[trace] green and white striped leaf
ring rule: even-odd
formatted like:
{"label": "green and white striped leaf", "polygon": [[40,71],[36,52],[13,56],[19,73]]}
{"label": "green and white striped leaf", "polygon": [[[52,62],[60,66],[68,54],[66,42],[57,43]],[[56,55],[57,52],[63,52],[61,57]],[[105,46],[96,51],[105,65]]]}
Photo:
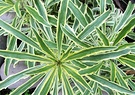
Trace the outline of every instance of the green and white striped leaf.
{"label": "green and white striped leaf", "polygon": [[36,38],[38,41],[42,50],[46,53],[45,54],[49,55],[54,58],[55,58],[55,57],[52,51],[51,50],[43,40],[40,35],[39,36],[37,32],[34,28],[32,29],[36,37]]}
{"label": "green and white striped leaf", "polygon": [[43,95],[47,95],[52,85],[52,83],[54,79],[55,74],[55,70],[53,68],[53,71],[48,72],[44,78],[40,83],[32,94],[33,95],[39,95],[37,94]]}
{"label": "green and white striped leaf", "polygon": [[100,13],[103,14],[101,13],[105,12],[106,8],[106,1],[108,0],[101,0],[100,3]]}
{"label": "green and white striped leaf", "polygon": [[76,70],[75,72],[75,70],[64,65],[63,64],[63,69],[73,78],[81,84],[86,88],[90,90],[91,92],[91,89],[89,85],[88,84],[79,73],[78,74]]}
{"label": "green and white striped leaf", "polygon": [[133,95],[135,94],[135,92],[132,91],[127,89],[128,88],[122,87],[124,86],[119,86],[119,85],[113,82],[111,82],[103,78],[96,75],[89,75],[89,78],[96,82],[104,87],[106,87],[112,89],[121,93],[123,93]]}
{"label": "green and white striped leaf", "polygon": [[46,80],[43,87],[42,88],[41,93],[40,91],[40,95],[47,95],[49,91],[52,86],[56,72],[55,74],[55,68],[52,73],[50,75]]}
{"label": "green and white striped leaf", "polygon": [[51,61],[46,58],[39,55],[35,55],[27,53],[14,51],[2,50],[0,50],[0,55],[7,58],[18,59],[16,60],[27,61],[25,60],[30,61],[44,62],[49,62]]}
{"label": "green and white striped leaf", "polygon": [[129,49],[123,49],[125,50],[113,51],[108,53],[104,53],[90,56],[83,59],[86,59],[90,61],[96,61],[94,62],[100,61],[112,59],[115,59],[128,54],[132,51]]}
{"label": "green and white striped leaf", "polygon": [[43,87],[44,86],[47,79],[48,78],[50,78],[50,74],[53,72],[50,71],[48,72],[47,73],[43,78],[36,88],[32,94],[33,95],[38,95],[41,91]]}
{"label": "green and white striped leaf", "polygon": [[11,5],[5,2],[0,2],[0,7],[4,7],[11,6]]}
{"label": "green and white striped leaf", "polygon": [[0,8],[0,16],[7,12],[13,8],[13,6],[8,6]]}
{"label": "green and white striped leaf", "polygon": [[19,0],[17,1],[16,2],[14,6],[15,11],[18,17],[21,17],[21,11],[19,7],[20,7],[20,1]]}
{"label": "green and white striped leaf", "polygon": [[110,11],[107,11],[102,14],[97,18],[85,27],[83,31],[81,32],[80,33],[78,36],[79,39],[83,40],[84,39],[90,34],[97,28],[102,25],[109,16],[110,15]]}
{"label": "green and white striped leaf", "polygon": [[54,80],[54,88],[53,86],[54,90],[53,88],[53,94],[51,95],[58,95],[58,77],[56,76]]}
{"label": "green and white striped leaf", "polygon": [[74,82],[76,88],[82,93],[87,89],[83,86],[82,85],[82,84],[74,79],[71,80]]}
{"label": "green and white striped leaf", "polygon": [[134,26],[135,18],[134,18],[132,19],[128,22],[128,23],[119,33],[115,39],[113,45],[117,45],[123,38],[127,36],[127,35],[131,30]]}
{"label": "green and white striped leaf", "polygon": [[[120,57],[119,60],[121,63],[125,64],[130,67],[134,69],[135,67],[135,60],[131,58],[129,58],[125,56],[124,57]],[[134,56],[130,55],[127,56],[131,56],[135,58]]]}
{"label": "green and white striped leaf", "polygon": [[[49,23],[47,15],[47,12],[43,4],[40,0],[32,0],[34,1],[34,5],[37,7],[38,11],[39,12],[42,17],[43,15],[43,17],[47,22],[48,23]],[[49,38],[52,42],[54,39],[51,27],[45,27],[47,28],[43,27],[46,29],[44,29],[48,37],[48,40]]]}
{"label": "green and white striped leaf", "polygon": [[5,30],[7,32],[13,35],[17,38],[18,38],[27,43],[31,46],[39,50],[40,52],[40,49],[37,43],[33,40],[25,35],[15,28],[5,22],[1,20],[0,19],[0,24],[1,28]]}
{"label": "green and white striped leaf", "polygon": [[80,59],[91,55],[95,55],[95,54],[103,52],[113,50],[117,48],[115,47],[94,47],[90,48],[84,49],[69,55],[65,60],[71,60],[76,59]]}
{"label": "green and white striped leaf", "polygon": [[[12,61],[12,59],[6,58],[5,60],[5,64],[4,69],[5,75],[8,75],[9,68]],[[13,35],[10,40],[10,44],[8,45],[7,50],[14,50],[16,44],[15,44],[17,40]]]}
{"label": "green and white striped leaf", "polygon": [[127,82],[123,77],[121,73],[120,75],[120,72],[117,70],[116,69],[116,74],[117,80],[121,86],[125,87],[125,88],[129,89]]}
{"label": "green and white striped leaf", "polygon": [[128,44],[124,44],[118,47],[117,50],[123,49],[130,48],[134,46],[135,46],[135,43],[126,43]]}
{"label": "green and white striped leaf", "polygon": [[[17,38],[15,36],[11,36],[10,39],[9,44],[6,50],[9,50],[14,51],[16,46]],[[8,58],[5,59],[5,60],[4,71],[5,69],[4,73],[5,71],[5,75],[8,75],[8,73],[11,62],[13,63],[13,61],[16,61]],[[21,24],[20,22],[16,27],[17,19],[14,19],[14,21],[12,23],[13,26],[18,28],[20,31],[24,20],[23,16],[22,19],[20,20]]]}
{"label": "green and white striped leaf", "polygon": [[87,23],[86,19],[83,14],[77,6],[71,1],[70,1],[68,5],[69,7],[69,8],[73,14],[83,27],[87,26],[88,22]]}
{"label": "green and white striped leaf", "polygon": [[80,73],[81,75],[84,74],[89,74],[94,73],[99,70],[102,66],[102,63],[98,63],[100,64],[97,64],[91,67],[88,67],[79,71],[79,75]]}
{"label": "green and white striped leaf", "polygon": [[75,36],[68,31],[65,27],[61,26],[62,31],[74,42],[82,47],[90,47],[90,46],[81,41]]}
{"label": "green and white striped leaf", "polygon": [[56,27],[57,27],[57,18],[56,17],[52,15],[48,15],[48,19],[51,25],[52,25]]}
{"label": "green and white striped leaf", "polygon": [[29,68],[14,75],[10,76],[4,80],[2,81],[0,81],[0,90],[4,89],[5,88],[18,81],[24,77],[28,76],[25,74],[28,72],[30,72],[37,69],[42,67],[44,65],[40,65],[38,66],[34,66],[36,67]]}
{"label": "green and white striped leaf", "polygon": [[96,29],[99,37],[102,42],[105,46],[109,46],[109,41],[105,35],[101,30],[97,28],[98,29]]}
{"label": "green and white striped leaf", "polygon": [[33,72],[28,72],[25,74],[34,75],[39,73],[42,74],[40,73],[45,73],[49,70],[55,67],[55,65],[53,64],[50,64],[46,65],[38,69],[31,71]]}
{"label": "green and white striped leaf", "polygon": [[87,7],[87,12],[88,16],[92,19],[90,20],[94,20],[94,16],[92,11],[91,8]]}
{"label": "green and white striped leaf", "polygon": [[72,60],[74,61],[70,61],[76,66],[82,68],[86,68],[86,65],[76,60]]}
{"label": "green and white striped leaf", "polygon": [[57,27],[57,31],[56,38],[57,42],[58,54],[58,58],[60,59],[61,52],[63,37],[63,33],[60,27],[60,25],[65,25],[66,21],[66,18],[68,6],[69,0],[61,0],[60,8],[59,11],[58,16]]}
{"label": "green and white striped leaf", "polygon": [[116,27],[114,31],[117,32],[125,25],[132,13],[134,9],[134,4],[133,4],[130,2],[129,2],[127,7],[122,18]]}
{"label": "green and white striped leaf", "polygon": [[20,86],[9,94],[12,95],[21,95],[28,89],[38,81],[42,78],[44,74],[38,74],[40,75],[36,75],[32,77],[26,82],[22,85]]}
{"label": "green and white striped leaf", "polygon": [[111,61],[111,65],[110,69],[111,67],[110,76],[111,81],[113,81],[114,82],[116,78],[116,67],[114,63],[112,62]]}
{"label": "green and white striped leaf", "polygon": [[98,84],[102,90],[103,89],[105,92],[106,90],[109,95],[114,95],[115,91],[114,93],[113,90],[109,88],[103,86],[99,84]]}
{"label": "green and white striped leaf", "polygon": [[26,9],[29,14],[40,23],[47,27],[50,27],[50,24],[48,23],[47,22],[35,9],[29,6],[25,6]]}
{"label": "green and white striped leaf", "polygon": [[64,85],[64,89],[66,93],[66,95],[74,95],[74,93],[70,84],[68,80],[68,79],[64,73],[62,75],[62,82]]}

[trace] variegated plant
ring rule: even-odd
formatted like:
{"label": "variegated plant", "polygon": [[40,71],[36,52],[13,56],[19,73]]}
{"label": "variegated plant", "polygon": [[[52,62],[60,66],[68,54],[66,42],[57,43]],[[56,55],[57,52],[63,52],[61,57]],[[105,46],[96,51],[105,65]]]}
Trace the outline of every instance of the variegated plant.
{"label": "variegated plant", "polygon": [[[0,90],[5,88],[25,77],[30,76],[31,78],[25,83],[11,92],[10,95],[21,95],[39,80],[41,81],[34,91],[32,95],[46,95],[49,93],[52,95],[58,95],[58,91],[62,91],[62,95],[102,95],[102,90],[106,91],[110,95],[135,95],[135,83],[133,82],[134,76],[128,75],[124,72],[127,69],[131,69],[130,70],[135,68],[135,43],[129,43],[124,39],[126,36],[135,35],[132,31],[133,27],[134,27],[135,17],[131,15],[134,9],[134,5],[130,2],[125,12],[121,13],[119,10],[115,9],[113,4],[111,0],[90,0],[86,3],[96,4],[91,8],[77,0],[46,0],[43,2],[40,0],[15,0],[13,3],[12,0],[6,0],[0,2],[0,15],[4,14],[5,12],[12,11],[16,12],[16,16],[14,20],[9,24],[2,20],[0,20],[0,26],[2,29],[0,34],[4,34],[8,35],[8,45],[6,50],[0,50],[0,55],[5,57],[5,73],[7,76],[10,64],[16,65],[18,61],[26,61],[27,63],[28,69],[11,76],[4,80],[0,82]],[[22,40],[18,47],[17,43],[17,39]],[[40,63],[40,65],[35,65],[36,61]]]}

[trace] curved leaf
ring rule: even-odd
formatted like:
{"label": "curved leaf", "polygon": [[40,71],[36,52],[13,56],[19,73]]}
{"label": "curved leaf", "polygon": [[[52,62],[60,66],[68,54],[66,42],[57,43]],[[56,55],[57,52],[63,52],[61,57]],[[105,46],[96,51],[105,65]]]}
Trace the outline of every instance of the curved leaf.
{"label": "curved leaf", "polygon": [[29,6],[25,6],[26,9],[29,14],[40,23],[48,27],[50,27],[50,24],[48,23],[47,22],[35,9]]}
{"label": "curved leaf", "polygon": [[124,15],[120,21],[119,22],[117,26],[116,26],[114,31],[117,32],[124,26],[129,19],[129,18],[131,15],[134,9],[134,4],[133,4],[130,2],[129,2],[127,7],[124,13]]}
{"label": "curved leaf", "polygon": [[19,0],[17,1],[16,2],[14,6],[15,11],[18,17],[21,17],[21,11],[19,7],[20,7],[20,1]]}
{"label": "curved leaf", "polygon": [[91,67],[88,67],[79,71],[79,74],[82,74],[80,75],[85,74],[90,74],[97,71],[101,68],[102,64],[103,63],[98,63],[100,64],[97,64]]}
{"label": "curved leaf", "polygon": [[38,41],[42,50],[46,53],[45,54],[52,56],[54,59],[55,57],[52,51],[51,50],[43,40],[41,37],[42,36],[39,36],[37,32],[34,28],[32,29],[36,37],[36,38]]}
{"label": "curved leaf", "polygon": [[97,28],[98,29],[96,29],[99,36],[99,37],[105,46],[109,46],[109,40],[107,38],[104,34],[104,32],[103,34],[101,30]]}
{"label": "curved leaf", "polygon": [[108,51],[116,49],[116,47],[92,47],[94,48],[90,48],[84,49],[69,55],[65,60],[70,60],[70,61],[74,59],[78,59],[92,55],[102,52]]}
{"label": "curved leaf", "polygon": [[62,81],[64,85],[64,90],[65,88],[66,95],[74,95],[74,93],[70,84],[65,74],[63,72],[62,76],[63,80]]}
{"label": "curved leaf", "polygon": [[42,67],[44,65],[40,65],[38,66],[34,66],[36,67],[29,68],[14,75],[10,76],[4,80],[2,81],[0,81],[0,90],[1,90],[9,86],[18,81],[24,77],[28,76],[25,74],[28,72],[34,71],[32,70],[36,69],[35,70]]}
{"label": "curved leaf", "polygon": [[84,58],[85,59],[89,60],[90,61],[96,61],[94,62],[100,61],[112,59],[115,59],[128,54],[132,51],[130,49],[126,49],[124,50],[114,51],[112,52],[100,54],[94,55]]}
{"label": "curved leaf", "polygon": [[40,51],[40,49],[38,45],[35,41],[30,38],[29,38],[22,33],[18,30],[5,22],[0,19],[0,27],[2,28],[7,32],[13,35],[17,38],[18,38],[32,46]]}
{"label": "curved leaf", "polygon": [[90,46],[81,41],[75,36],[68,31],[65,27],[61,26],[62,31],[74,42],[79,45],[83,47],[90,47]]}
{"label": "curved leaf", "polygon": [[[120,57],[119,60],[120,62],[125,64],[130,67],[134,69],[135,67],[135,60],[127,57],[126,56],[124,57]],[[135,57],[134,56],[134,58],[135,58]]]}
{"label": "curved leaf", "polygon": [[47,95],[52,85],[52,83],[54,79],[55,74],[55,70],[51,71],[53,70],[49,71],[40,83],[32,94],[33,95],[40,95],[38,94],[43,95]]}
{"label": "curved leaf", "polygon": [[40,80],[43,76],[43,74],[38,74],[40,75],[36,75],[31,78],[26,82],[22,85],[20,86],[10,93],[10,95],[21,95],[34,84],[38,81],[39,81],[39,78]]}
{"label": "curved leaf", "polygon": [[8,6],[0,8],[0,16],[7,12],[13,8],[13,6]]}
{"label": "curved leaf", "polygon": [[[39,12],[42,17],[43,15],[43,18],[48,22],[46,23],[50,23],[48,21],[47,12],[43,4],[40,0],[32,0],[34,1],[34,5],[37,7],[38,11]],[[44,29],[48,37],[52,42],[54,39],[51,27],[45,27],[45,29]]]}
{"label": "curved leaf", "polygon": [[110,15],[110,11],[107,11],[102,14],[97,18],[85,27],[83,31],[81,32],[80,33],[78,36],[79,39],[83,40],[84,39],[90,34],[97,28],[102,25],[109,16]]}
{"label": "curved leaf", "polygon": [[68,5],[69,7],[69,8],[74,15],[83,27],[85,27],[86,26],[88,22],[87,23],[86,19],[83,14],[77,6],[71,1],[70,1]]}
{"label": "curved leaf", "polygon": [[64,65],[63,64],[63,68],[69,75],[73,76],[71,77],[73,78],[81,84],[86,88],[90,90],[91,92],[91,89],[87,82],[85,81],[81,75],[71,68],[68,67]]}
{"label": "curved leaf", "polygon": [[0,55],[4,57],[16,59],[25,61],[28,60],[26,61],[31,61],[44,62],[49,62],[51,61],[46,58],[38,55],[37,55],[26,53],[14,51],[0,50]]}
{"label": "curved leaf", "polygon": [[125,27],[120,31],[115,40],[113,44],[113,45],[117,45],[125,36],[126,38],[126,36],[131,30],[134,26],[135,18],[131,19]]}
{"label": "curved leaf", "polygon": [[120,86],[103,78],[96,75],[89,75],[89,78],[101,85],[108,88],[112,89],[121,93],[130,94],[131,95],[135,95],[135,92],[132,91],[127,89],[128,88],[126,88],[122,86]]}

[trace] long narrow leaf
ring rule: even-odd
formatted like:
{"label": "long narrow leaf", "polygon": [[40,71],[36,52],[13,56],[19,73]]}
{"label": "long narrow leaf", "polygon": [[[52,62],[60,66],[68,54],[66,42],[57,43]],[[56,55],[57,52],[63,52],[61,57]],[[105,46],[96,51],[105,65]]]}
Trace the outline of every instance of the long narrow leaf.
{"label": "long narrow leaf", "polygon": [[108,88],[112,89],[121,93],[123,93],[133,95],[135,94],[135,92],[132,91],[127,89],[124,87],[118,85],[103,78],[96,75],[89,75],[89,78],[101,85]]}
{"label": "long narrow leaf", "polygon": [[[50,23],[48,21],[47,12],[43,4],[40,0],[33,0],[36,7],[37,7],[38,11],[40,14],[40,15],[44,16],[42,17],[48,22],[46,23]],[[52,27],[45,27],[47,28],[44,27],[46,31],[46,33],[49,39],[52,41],[54,40],[53,34],[51,28]]]}
{"label": "long narrow leaf", "polygon": [[66,95],[74,95],[72,88],[65,74],[64,73],[62,74],[63,78],[62,76],[63,80],[62,81],[64,85],[64,90],[65,88]]}
{"label": "long narrow leaf", "polygon": [[66,70],[67,73],[73,77],[71,78],[73,78],[80,83],[86,88],[90,90],[91,92],[91,89],[87,82],[83,79],[81,75],[71,68],[67,67],[68,66],[63,66],[63,69]]}
{"label": "long narrow leaf", "polygon": [[134,4],[133,4],[130,2],[129,2],[127,7],[124,13],[124,15],[116,27],[114,31],[117,32],[125,25],[128,20],[134,9]]}
{"label": "long narrow leaf", "polygon": [[109,46],[109,41],[105,35],[104,36],[104,32],[103,34],[101,30],[97,28],[97,32],[99,36],[99,37],[105,46]]}
{"label": "long narrow leaf", "polygon": [[74,42],[79,45],[83,47],[90,47],[90,46],[81,41],[69,32],[65,27],[61,26],[62,31]]}
{"label": "long narrow leaf", "polygon": [[100,61],[112,59],[115,59],[128,54],[132,51],[130,49],[126,49],[124,50],[114,51],[112,52],[100,54],[96,55],[92,55],[92,56],[85,58],[88,59],[90,61],[96,61],[94,62]]}
{"label": "long narrow leaf", "polygon": [[40,79],[43,77],[43,74],[38,74],[40,75],[36,75],[29,79],[27,82],[20,86],[12,92],[11,91],[10,95],[21,95],[34,84]]}
{"label": "long narrow leaf", "polygon": [[54,17],[56,16],[48,15],[48,19],[50,23],[51,24],[56,27],[57,27],[57,18]]}
{"label": "long narrow leaf", "polygon": [[125,81],[123,77],[118,70],[116,72],[116,77],[120,85],[128,89],[129,89],[126,79]]}
{"label": "long narrow leaf", "polygon": [[[33,95],[39,95],[42,89],[45,84],[47,79],[50,78],[50,74],[52,74],[52,72],[50,71],[47,73],[46,74],[42,80],[38,85],[32,94]],[[47,91],[46,93],[48,93]],[[48,91],[48,88],[47,89]]]}
{"label": "long narrow leaf", "polygon": [[20,1],[19,0],[15,3],[14,8],[16,13],[18,17],[21,17],[21,11],[19,7],[20,7]]}
{"label": "long narrow leaf", "polygon": [[54,86],[53,93],[52,95],[58,95],[58,77],[56,76],[54,80],[55,80]]}
{"label": "long narrow leaf", "polygon": [[49,62],[49,60],[41,56],[37,55],[35,55],[27,53],[20,52],[14,51],[0,50],[0,55],[4,57],[16,59],[26,61],[27,60],[28,61],[32,61],[45,62]]}
{"label": "long narrow leaf", "polygon": [[7,12],[13,8],[13,6],[6,6],[8,7],[4,7],[0,9],[0,16]]}
{"label": "long narrow leaf", "polygon": [[69,7],[69,8],[74,15],[84,28],[87,24],[87,22],[83,14],[79,9],[78,7],[77,9],[77,7],[71,0],[68,5]]}
{"label": "long narrow leaf", "polygon": [[43,65],[38,65],[40,66],[36,66],[25,70],[18,73],[14,75],[10,76],[4,80],[0,82],[0,90],[1,90],[9,86],[18,81],[24,77],[26,77],[25,73],[33,71],[35,69],[41,68]]}
{"label": "long narrow leaf", "polygon": [[45,84],[42,88],[41,93],[40,91],[40,95],[47,95],[47,94],[49,91],[53,83],[55,74],[56,74],[54,69],[53,72],[51,74],[46,80],[44,84]]}
{"label": "long narrow leaf", "polygon": [[40,51],[40,49],[38,45],[35,41],[30,38],[29,38],[22,33],[18,30],[5,22],[1,20],[0,21],[0,27],[2,28],[7,32],[13,35],[17,38],[18,38],[32,46]]}
{"label": "long narrow leaf", "polygon": [[113,81],[114,82],[116,78],[116,67],[114,63],[112,61],[111,63],[111,68],[110,66],[111,70],[110,73],[111,73],[110,77],[111,81]]}
{"label": "long narrow leaf", "polygon": [[50,49],[46,44],[47,43],[43,42],[43,38],[42,40],[41,36],[39,36],[37,32],[34,28],[32,29],[34,33],[35,34],[38,41],[42,50],[46,53],[44,54],[47,54],[53,57],[54,59],[55,57],[53,53]]}
{"label": "long narrow leaf", "polygon": [[125,64],[130,67],[134,69],[135,67],[135,60],[130,59],[125,57],[120,57],[119,60],[121,63]]}
{"label": "long narrow leaf", "polygon": [[82,74],[80,75],[85,74],[90,74],[97,71],[101,68],[102,64],[102,63],[98,64],[97,64],[91,67],[86,68],[79,71],[79,74]]}
{"label": "long narrow leaf", "polygon": [[113,45],[117,45],[125,36],[126,38],[126,36],[134,26],[135,18],[134,18],[132,19],[131,19],[125,27],[120,31],[115,40],[113,44]]}
{"label": "long narrow leaf", "polygon": [[81,32],[80,33],[78,36],[79,39],[83,40],[84,39],[90,34],[97,28],[102,25],[109,16],[110,15],[110,11],[107,11],[105,12],[93,21],[85,27],[83,31]]}
{"label": "long narrow leaf", "polygon": [[45,73],[49,70],[53,68],[54,68],[55,65],[53,64],[48,64],[50,65],[46,65],[38,69],[34,70],[31,72],[27,72],[26,74],[32,75],[40,73]]}
{"label": "long narrow leaf", "polygon": [[[10,43],[7,48],[7,50],[14,50],[16,44],[15,44],[17,40],[14,36],[12,36],[10,42]],[[5,75],[8,75],[9,68],[12,61],[12,60],[7,58],[6,60],[5,58],[5,64],[4,69],[5,67],[4,72],[5,70]]]}
{"label": "long narrow leaf", "polygon": [[108,51],[113,50],[116,48],[114,47],[96,47],[92,48],[88,48],[74,53],[68,56],[66,60],[69,60],[78,59],[92,55],[93,55],[97,53]]}
{"label": "long narrow leaf", "polygon": [[50,27],[50,24],[48,23],[47,22],[35,9],[29,6],[25,6],[26,9],[29,14],[40,23],[48,27]]}
{"label": "long narrow leaf", "polygon": [[72,60],[74,61],[70,61],[76,66],[82,68],[86,68],[86,65],[76,60]]}
{"label": "long narrow leaf", "polygon": [[61,50],[62,46],[63,36],[62,29],[61,31],[60,25],[65,25],[67,12],[69,0],[62,0],[61,2],[59,11],[58,15],[57,28],[57,32],[56,37],[57,43],[58,53],[58,57],[60,60]]}

